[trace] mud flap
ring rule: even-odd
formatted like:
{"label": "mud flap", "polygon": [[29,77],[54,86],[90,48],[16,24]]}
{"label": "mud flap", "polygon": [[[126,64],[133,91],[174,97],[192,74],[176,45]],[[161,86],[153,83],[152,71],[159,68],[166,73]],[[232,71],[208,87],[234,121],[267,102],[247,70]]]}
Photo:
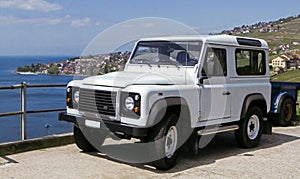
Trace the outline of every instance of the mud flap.
{"label": "mud flap", "polygon": [[264,121],[264,123],[263,134],[272,135],[272,124],[271,120],[266,120],[268,121]]}

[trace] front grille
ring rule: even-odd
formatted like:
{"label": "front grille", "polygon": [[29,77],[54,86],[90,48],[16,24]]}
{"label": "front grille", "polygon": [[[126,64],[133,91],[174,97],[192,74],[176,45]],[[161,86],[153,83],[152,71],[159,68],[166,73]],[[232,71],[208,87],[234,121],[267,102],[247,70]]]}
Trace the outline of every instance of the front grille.
{"label": "front grille", "polygon": [[79,102],[79,110],[84,112],[88,112],[97,113],[110,116],[115,116],[116,114],[115,105],[116,107],[116,98],[117,92],[105,91],[100,90],[80,89]]}

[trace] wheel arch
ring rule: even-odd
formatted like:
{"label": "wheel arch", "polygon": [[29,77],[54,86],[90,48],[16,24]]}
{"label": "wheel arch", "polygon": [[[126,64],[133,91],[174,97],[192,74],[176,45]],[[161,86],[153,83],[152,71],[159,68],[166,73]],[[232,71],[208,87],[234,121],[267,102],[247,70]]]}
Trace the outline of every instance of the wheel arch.
{"label": "wheel arch", "polygon": [[285,100],[290,99],[292,100],[294,104],[294,108],[296,108],[296,102],[294,98],[294,97],[287,93],[282,94],[284,95],[278,95],[278,97],[276,99],[274,103],[276,103],[276,105],[274,105],[274,107],[273,112],[277,114],[279,114],[281,110],[282,105]]}
{"label": "wheel arch", "polygon": [[265,99],[263,95],[258,93],[254,94],[248,94],[244,100],[242,109],[241,113],[241,117],[242,119],[246,117],[247,112],[250,107],[254,106],[258,106],[261,110],[263,114],[264,117],[266,117],[268,112],[267,109],[267,104]]}
{"label": "wheel arch", "polygon": [[171,113],[174,113],[181,117],[189,118],[188,119],[189,122],[190,120],[191,116],[189,107],[187,102],[184,98],[178,97],[168,97],[166,98],[160,99],[153,104],[149,113],[147,122],[146,126],[148,127],[152,127],[158,124],[164,117],[165,116]]}

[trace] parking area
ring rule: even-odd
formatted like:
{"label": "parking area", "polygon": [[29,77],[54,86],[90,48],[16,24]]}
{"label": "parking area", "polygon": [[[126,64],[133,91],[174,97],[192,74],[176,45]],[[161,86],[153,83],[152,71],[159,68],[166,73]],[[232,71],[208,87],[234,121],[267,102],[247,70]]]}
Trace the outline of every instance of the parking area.
{"label": "parking area", "polygon": [[170,170],[166,171],[158,171],[151,167],[135,164],[129,164],[116,161],[100,153],[82,153],[74,144],[61,147],[50,148],[23,153],[0,157],[0,176],[4,178],[152,178],[156,177],[161,178],[300,178],[300,126],[293,127],[275,127],[273,130],[273,135],[263,135],[260,146],[254,149],[244,149],[238,148],[232,133],[226,133],[217,135],[211,143],[200,151],[199,156],[193,157],[186,154],[181,155],[176,166]]}

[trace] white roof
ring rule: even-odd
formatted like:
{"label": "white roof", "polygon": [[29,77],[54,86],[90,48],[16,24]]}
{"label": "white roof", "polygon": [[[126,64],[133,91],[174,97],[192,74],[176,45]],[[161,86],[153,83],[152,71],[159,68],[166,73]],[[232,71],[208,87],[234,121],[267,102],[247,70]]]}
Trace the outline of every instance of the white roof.
{"label": "white roof", "polygon": [[200,40],[204,42],[204,43],[217,44],[223,45],[238,46],[243,46],[239,44],[237,40],[239,38],[249,40],[255,40],[260,41],[261,45],[261,47],[259,48],[268,49],[268,45],[266,41],[261,39],[245,37],[234,36],[230,35],[188,35],[186,36],[173,36],[157,37],[140,39],[140,41],[158,41],[162,40],[171,41],[191,41]]}
{"label": "white roof", "polygon": [[288,60],[281,57],[278,57],[274,59],[273,58],[272,62],[275,61],[288,61]]}

